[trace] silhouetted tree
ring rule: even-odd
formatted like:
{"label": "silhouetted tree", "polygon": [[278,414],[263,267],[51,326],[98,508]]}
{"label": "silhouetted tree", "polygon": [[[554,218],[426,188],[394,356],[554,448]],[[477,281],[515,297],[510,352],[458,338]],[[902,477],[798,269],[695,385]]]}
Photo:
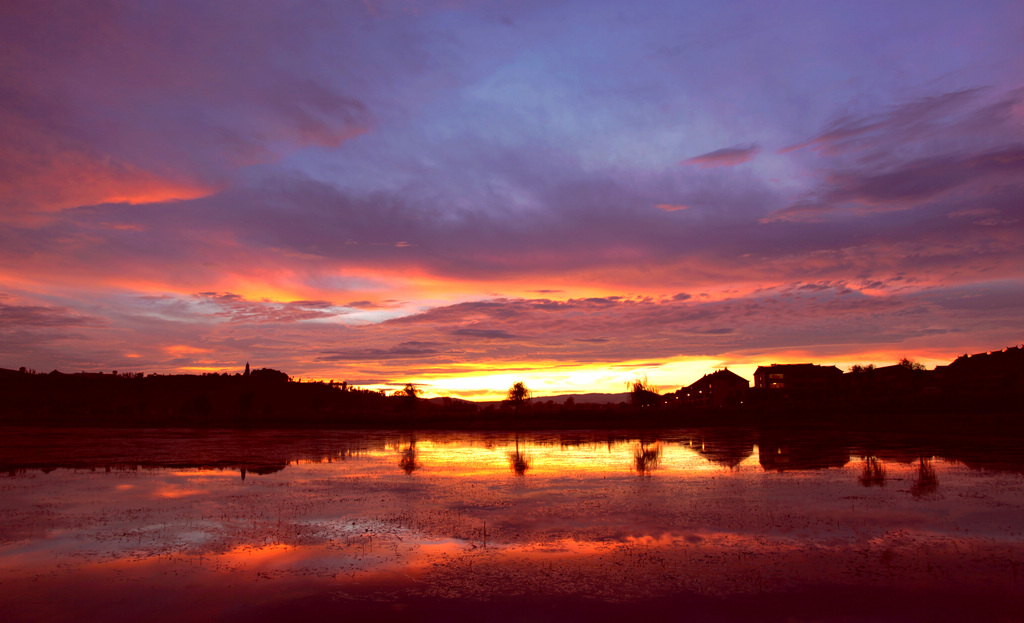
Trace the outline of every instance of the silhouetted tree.
{"label": "silhouetted tree", "polygon": [[646,374],[635,378],[635,379],[626,383],[629,390],[632,404],[638,408],[643,408],[658,405],[661,401],[661,397],[648,382]]}
{"label": "silhouetted tree", "polygon": [[901,357],[898,362],[898,365],[911,370],[925,370],[926,366],[925,365],[913,360],[906,357]]}
{"label": "silhouetted tree", "polygon": [[419,393],[414,384],[408,382],[403,389],[395,392],[394,396],[400,397],[403,402],[405,408],[411,416],[414,414],[417,406],[418,394]]}
{"label": "silhouetted tree", "polygon": [[290,380],[287,374],[278,370],[267,368],[260,368],[262,369],[252,370],[249,377],[255,381],[269,384],[286,383]]}
{"label": "silhouetted tree", "polygon": [[518,418],[520,406],[530,400],[530,392],[523,381],[516,381],[509,389],[507,395],[507,400],[512,403],[515,409],[515,414]]}

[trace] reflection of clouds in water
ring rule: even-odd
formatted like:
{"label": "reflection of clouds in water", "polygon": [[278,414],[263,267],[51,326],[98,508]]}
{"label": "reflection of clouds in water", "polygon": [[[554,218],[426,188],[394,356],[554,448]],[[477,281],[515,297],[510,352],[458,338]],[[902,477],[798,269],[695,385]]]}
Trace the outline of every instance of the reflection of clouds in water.
{"label": "reflection of clouds in water", "polygon": [[[686,443],[615,440],[602,443],[544,444],[519,440],[518,453],[528,456],[528,478],[516,478],[509,459],[518,449],[512,436],[459,446],[453,439],[379,446],[350,461],[292,463],[282,472],[239,480],[235,471],[203,470],[30,474],[6,479],[0,515],[0,578],[59,572],[117,563],[129,573],[158,562],[187,577],[198,567],[219,573],[260,572],[276,578],[312,574],[349,582],[369,582],[372,575],[401,577],[426,594],[483,597],[500,590],[562,594],[583,593],[612,599],[616,591],[638,596],[665,590],[689,590],[712,594],[760,590],[802,580],[876,582],[870,561],[891,560],[885,574],[897,568],[910,579],[954,581],[960,564],[981,577],[995,568],[984,561],[1024,553],[1006,529],[1024,533],[1024,483],[1020,474],[984,474],[938,459],[911,463],[854,462],[846,467],[820,470],[764,471],[755,452],[735,469],[711,461]],[[906,487],[861,486],[865,476],[915,484],[922,493],[941,477],[945,496],[907,496]],[[409,454],[421,465],[411,480],[395,464]],[[986,542],[965,537],[962,527],[986,536]],[[191,495],[165,496],[166,491],[188,491]],[[657,477],[637,479],[655,469]],[[956,560],[957,551],[972,553]]]}

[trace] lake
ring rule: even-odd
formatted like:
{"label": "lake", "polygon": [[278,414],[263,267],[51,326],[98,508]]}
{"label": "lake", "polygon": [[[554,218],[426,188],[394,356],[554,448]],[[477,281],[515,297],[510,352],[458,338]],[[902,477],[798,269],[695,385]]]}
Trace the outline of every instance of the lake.
{"label": "lake", "polygon": [[1024,444],[1022,440],[740,429],[537,432],[288,431],[28,429],[0,429],[0,621],[265,621],[308,617],[340,617],[344,620],[620,621],[635,617],[719,621],[1024,621]]}

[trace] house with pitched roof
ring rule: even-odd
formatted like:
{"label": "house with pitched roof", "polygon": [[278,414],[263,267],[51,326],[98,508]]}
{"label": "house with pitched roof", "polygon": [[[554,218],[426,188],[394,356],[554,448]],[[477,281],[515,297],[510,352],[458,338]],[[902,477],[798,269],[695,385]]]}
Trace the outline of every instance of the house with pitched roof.
{"label": "house with pitched roof", "polygon": [[687,406],[698,407],[712,407],[737,406],[743,403],[750,385],[749,381],[726,369],[722,369],[706,375],[689,386],[681,389],[679,393],[681,398]]}

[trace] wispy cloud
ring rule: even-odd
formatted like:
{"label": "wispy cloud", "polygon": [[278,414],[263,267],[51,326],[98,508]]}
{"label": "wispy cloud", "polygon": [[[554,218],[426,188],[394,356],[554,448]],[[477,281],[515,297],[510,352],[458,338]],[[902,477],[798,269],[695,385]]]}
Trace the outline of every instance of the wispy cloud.
{"label": "wispy cloud", "polygon": [[760,148],[755,144],[748,145],[739,145],[720,149],[687,159],[681,163],[685,165],[695,165],[703,167],[726,167],[739,165],[750,161],[760,152]]}

